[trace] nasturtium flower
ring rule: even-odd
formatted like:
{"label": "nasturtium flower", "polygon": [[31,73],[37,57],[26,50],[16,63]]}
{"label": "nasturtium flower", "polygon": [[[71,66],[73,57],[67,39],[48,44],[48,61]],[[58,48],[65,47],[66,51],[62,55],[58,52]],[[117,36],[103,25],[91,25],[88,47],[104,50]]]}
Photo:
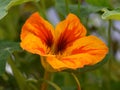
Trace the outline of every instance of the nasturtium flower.
{"label": "nasturtium flower", "polygon": [[45,57],[45,61],[44,65],[47,64],[55,70],[73,69],[82,68],[87,65],[93,65],[99,62],[105,57],[108,52],[108,49],[104,42],[97,37],[92,35],[86,36],[87,31],[86,30],[86,29],[82,24],[77,16],[71,13],[66,17],[66,19],[58,23],[55,28],[47,21],[40,16],[38,12],[35,12],[29,17],[25,23],[22,28],[21,35],[21,42],[20,44],[23,49],[34,54],[37,54],[43,57]]}

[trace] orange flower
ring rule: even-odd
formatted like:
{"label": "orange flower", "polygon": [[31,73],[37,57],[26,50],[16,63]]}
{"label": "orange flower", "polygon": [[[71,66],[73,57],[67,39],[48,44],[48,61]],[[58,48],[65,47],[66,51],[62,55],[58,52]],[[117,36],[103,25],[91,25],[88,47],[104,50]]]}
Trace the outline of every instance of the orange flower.
{"label": "orange flower", "polygon": [[86,36],[86,30],[79,20],[79,18],[73,14],[69,14],[66,19],[57,24],[55,31],[52,25],[41,17],[37,11],[36,13],[32,14],[28,20],[25,23],[22,28],[21,37],[21,44],[20,44],[22,48],[32,53],[41,55],[42,56],[46,57],[45,62],[50,65],[53,69],[57,70],[70,69],[75,69],[84,67],[86,65],[93,65],[101,61],[106,55],[108,51],[108,49],[104,42],[95,36],[91,35],[90,36]]}

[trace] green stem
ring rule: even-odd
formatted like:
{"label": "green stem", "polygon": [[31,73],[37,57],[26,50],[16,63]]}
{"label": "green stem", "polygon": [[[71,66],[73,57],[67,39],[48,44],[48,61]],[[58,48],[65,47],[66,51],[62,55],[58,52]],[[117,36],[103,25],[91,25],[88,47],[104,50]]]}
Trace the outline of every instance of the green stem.
{"label": "green stem", "polygon": [[111,48],[111,30],[112,22],[113,21],[109,20],[108,33],[108,45],[110,52],[112,51]]}
{"label": "green stem", "polygon": [[[51,73],[47,71],[45,71],[44,74],[44,81],[49,81],[51,76]],[[45,82],[43,82],[41,86],[41,90],[47,90],[48,86],[49,85]]]}
{"label": "green stem", "polygon": [[61,88],[56,84],[52,82],[48,81],[46,82],[55,88],[55,90],[61,90]]}
{"label": "green stem", "polygon": [[45,19],[46,18],[47,19],[46,15],[46,11],[45,0],[39,0],[41,1],[42,9],[42,11]]}
{"label": "green stem", "polygon": [[78,0],[78,13],[80,16],[80,0]]}
{"label": "green stem", "polygon": [[[36,2],[34,3],[37,8],[39,13],[46,19],[47,19],[46,14],[45,10],[46,12],[46,10],[44,1],[46,0],[40,0],[40,2]],[[41,5],[39,4],[41,1]]]}
{"label": "green stem", "polygon": [[49,65],[48,63],[47,65],[46,58],[41,56],[41,62],[43,66],[45,69],[44,76],[42,80],[43,82],[41,86],[41,90],[47,90],[48,86],[48,84],[54,87],[55,89],[56,90],[61,90],[61,89],[58,85],[53,82],[50,81],[52,73],[51,71],[55,71],[52,69],[51,68]]}
{"label": "green stem", "polygon": [[112,57],[112,43],[111,39],[112,41],[111,36],[111,30],[112,22],[113,21],[109,20],[108,33],[108,41],[109,53],[109,76],[111,73],[111,67],[112,61],[111,63]]}
{"label": "green stem", "polygon": [[78,88],[77,90],[81,90],[81,86],[79,81],[77,77],[74,73],[71,73],[77,84]]}
{"label": "green stem", "polygon": [[69,14],[70,10],[69,12],[69,7],[68,0],[65,0],[66,10],[67,14]]}
{"label": "green stem", "polygon": [[111,30],[112,22],[113,21],[109,20],[108,33],[108,42],[109,52],[109,56],[108,69],[108,89],[110,90],[110,83],[109,83],[111,79],[111,71],[112,59],[112,43],[111,39],[112,41],[111,36]]}
{"label": "green stem", "polygon": [[42,7],[45,11],[46,7],[45,4],[45,0],[40,0],[42,5]]}

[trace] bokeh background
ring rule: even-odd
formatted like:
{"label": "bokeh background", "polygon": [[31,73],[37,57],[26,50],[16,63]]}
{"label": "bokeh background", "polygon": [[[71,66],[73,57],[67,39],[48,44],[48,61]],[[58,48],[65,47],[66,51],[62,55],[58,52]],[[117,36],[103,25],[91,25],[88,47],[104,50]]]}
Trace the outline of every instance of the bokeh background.
{"label": "bokeh background", "polygon": [[[24,23],[26,20],[32,13],[37,11],[54,26],[60,21],[64,19],[67,15],[69,13],[73,13],[77,15],[80,19],[87,29],[88,35],[90,34],[95,35],[102,39],[108,46],[109,48],[109,52],[108,54],[103,61],[96,65],[91,67],[87,67],[73,71],[69,70],[58,72],[53,73],[51,80],[51,82],[58,85],[61,89],[62,90],[77,90],[77,85],[71,73],[72,71],[76,75],[80,82],[82,90],[120,90],[120,20],[120,0],[0,0],[0,19],[1,17],[0,24],[0,71],[0,90],[23,90],[20,88],[20,84],[23,83],[22,80],[18,79],[20,75],[25,78],[25,82],[26,80],[28,86],[33,87],[30,89],[23,89],[26,90],[40,90],[41,85],[44,72],[44,68],[42,66],[40,62],[40,56],[32,54],[22,50],[19,46],[21,28]],[[48,82],[49,86],[48,90],[57,90],[49,83]],[[14,73],[16,69],[22,74],[20,74],[18,75]],[[10,56],[5,50],[9,49],[10,47]],[[11,66],[10,58],[11,59],[12,59],[14,65]],[[109,11],[113,11],[114,12],[107,13],[107,10]],[[4,13],[5,10],[6,16]],[[103,14],[106,12],[107,14]]]}

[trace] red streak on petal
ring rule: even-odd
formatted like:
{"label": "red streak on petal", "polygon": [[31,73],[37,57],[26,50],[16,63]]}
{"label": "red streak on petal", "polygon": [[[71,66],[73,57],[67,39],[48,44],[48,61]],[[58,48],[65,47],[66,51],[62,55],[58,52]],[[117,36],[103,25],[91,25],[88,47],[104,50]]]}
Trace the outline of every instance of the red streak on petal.
{"label": "red streak on petal", "polygon": [[46,54],[44,49],[42,48],[37,49],[42,52],[40,53],[44,55]]}
{"label": "red streak on petal", "polygon": [[76,49],[73,50],[71,54],[74,55],[75,54],[86,53],[90,53],[92,51],[99,51],[97,49],[93,49],[83,50],[83,47]]}
{"label": "red streak on petal", "polygon": [[[22,32],[25,33],[26,31],[27,34],[30,33],[38,37],[42,42],[44,44],[48,47],[51,47],[54,41],[54,38],[52,33],[53,29],[52,25],[51,25],[45,20],[37,13],[33,13],[35,14],[32,14],[28,20],[27,20],[22,29]],[[24,35],[25,37],[25,34]]]}
{"label": "red streak on petal", "polygon": [[64,32],[62,33],[61,34],[58,40],[56,47],[56,53],[61,52],[62,52],[68,47],[73,44],[74,41],[80,38],[81,38],[81,33],[78,29],[77,31],[77,26],[75,26],[71,28],[68,27],[71,26],[72,23],[69,23],[66,27]]}
{"label": "red streak on petal", "polygon": [[38,25],[34,25],[35,28],[40,30],[37,30],[37,32],[33,30],[27,29],[26,31],[30,32],[36,36],[40,38],[40,41],[41,39],[43,43],[44,43],[49,47],[51,47],[54,41],[53,35],[52,34],[50,30],[46,29],[47,28],[43,25],[45,24],[39,23],[40,27]]}

